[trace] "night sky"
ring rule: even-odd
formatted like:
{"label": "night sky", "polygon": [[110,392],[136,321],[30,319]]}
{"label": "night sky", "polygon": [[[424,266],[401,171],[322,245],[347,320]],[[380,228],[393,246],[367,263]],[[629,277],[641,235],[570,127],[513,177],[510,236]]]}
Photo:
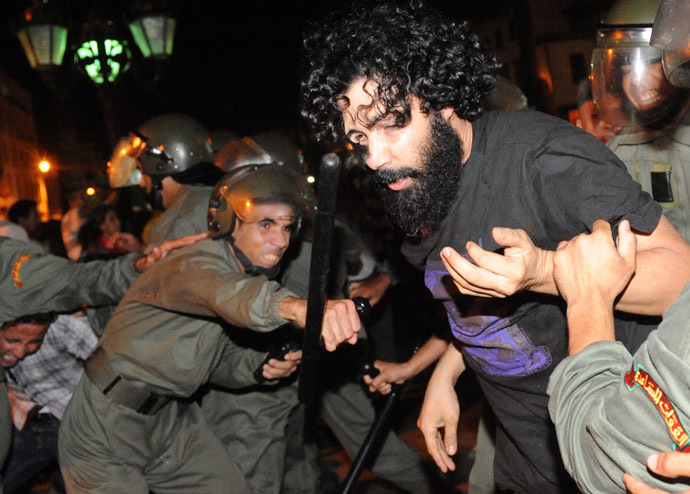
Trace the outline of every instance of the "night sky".
{"label": "night sky", "polygon": [[[33,97],[40,146],[57,151],[60,145],[60,137],[66,128],[73,129],[79,140],[90,142],[106,156],[111,152],[104,121],[104,102],[111,102],[113,124],[118,135],[125,134],[150,117],[163,112],[182,112],[197,118],[211,130],[225,129],[246,135],[273,128],[291,128],[300,124],[297,112],[299,80],[298,72],[301,38],[306,22],[322,18],[327,13],[348,4],[341,0],[310,0],[228,1],[183,0],[174,4],[177,27],[173,57],[157,72],[142,58],[132,41],[130,47],[134,56],[132,67],[117,83],[101,91],[77,70],[66,53],[64,66],[54,75],[52,84],[47,84],[30,68],[12,28],[29,2],[11,1],[1,2],[0,68],[27,88]],[[59,2],[65,15],[71,22],[68,45],[75,45],[79,40],[81,24],[90,10],[100,6],[100,16],[111,18],[122,27],[125,37],[130,38],[124,19],[128,12],[127,1],[109,1],[66,0]],[[468,0],[462,2],[448,0],[433,2],[455,17],[485,15],[493,2]],[[465,10],[460,12],[459,3]]]}

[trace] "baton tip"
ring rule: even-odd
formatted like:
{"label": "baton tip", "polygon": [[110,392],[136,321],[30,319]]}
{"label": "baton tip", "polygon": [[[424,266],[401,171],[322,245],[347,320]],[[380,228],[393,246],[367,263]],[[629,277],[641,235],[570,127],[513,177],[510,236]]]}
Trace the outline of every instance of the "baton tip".
{"label": "baton tip", "polygon": [[341,161],[339,156],[334,153],[327,153],[322,156],[321,162],[321,166],[326,167],[332,168],[336,168],[340,166]]}

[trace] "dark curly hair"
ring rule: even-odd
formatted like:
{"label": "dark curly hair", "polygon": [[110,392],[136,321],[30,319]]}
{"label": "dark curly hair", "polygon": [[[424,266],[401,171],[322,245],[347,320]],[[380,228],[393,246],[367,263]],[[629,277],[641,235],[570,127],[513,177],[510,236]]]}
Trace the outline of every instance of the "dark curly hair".
{"label": "dark curly hair", "polygon": [[494,83],[494,73],[499,65],[494,57],[482,49],[475,35],[468,33],[466,22],[456,22],[445,18],[438,12],[427,9],[413,1],[408,7],[393,3],[382,3],[371,6],[357,4],[347,12],[331,14],[324,22],[318,23],[304,39],[300,114],[306,119],[319,140],[343,141],[344,135],[339,99],[342,105],[342,94],[356,80],[363,77],[373,81],[374,101],[382,107],[384,114],[394,114],[398,126],[406,125],[410,118],[409,96],[413,95],[420,99],[421,109],[426,113],[452,106],[460,119],[473,120],[482,114],[484,100]]}

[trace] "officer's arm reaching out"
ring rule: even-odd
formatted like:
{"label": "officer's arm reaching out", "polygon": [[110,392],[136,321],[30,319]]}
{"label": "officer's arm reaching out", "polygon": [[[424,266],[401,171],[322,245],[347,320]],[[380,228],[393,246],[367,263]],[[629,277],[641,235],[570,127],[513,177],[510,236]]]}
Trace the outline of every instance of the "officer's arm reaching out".
{"label": "officer's arm reaching out", "polygon": [[[636,235],[631,231],[628,221],[621,222],[618,229],[618,246],[613,244],[610,225],[601,219],[594,223],[592,235],[582,234],[569,241],[560,244],[554,258],[554,279],[561,294],[568,303],[567,312],[569,335],[569,354],[576,354],[591,344],[600,341],[613,341],[615,337],[613,311],[615,298],[626,286],[636,269]],[[674,478],[690,476],[690,455],[678,452],[654,453],[646,459],[649,470],[663,477]],[[626,488],[633,494],[664,494],[664,490],[654,489],[627,473],[622,477]]]}
{"label": "officer's arm reaching out", "polygon": [[[322,337],[327,351],[334,351],[341,342],[346,341],[351,344],[357,343],[357,334],[361,328],[360,320],[352,300],[346,299],[339,300],[328,300],[325,308],[322,329]],[[280,302],[279,311],[280,316],[287,320],[296,322],[300,327],[304,328],[306,323],[307,300],[293,297],[286,297]]]}
{"label": "officer's arm reaching out", "polygon": [[610,225],[606,221],[597,220],[594,224],[591,234],[581,234],[569,241],[560,243],[554,257],[553,275],[559,291],[567,303],[567,314],[569,338],[569,355],[576,354],[594,341],[615,341],[613,309],[616,297],[625,289],[635,272],[636,264],[636,236],[631,230],[627,220],[620,223],[618,230],[618,247],[613,243]]}

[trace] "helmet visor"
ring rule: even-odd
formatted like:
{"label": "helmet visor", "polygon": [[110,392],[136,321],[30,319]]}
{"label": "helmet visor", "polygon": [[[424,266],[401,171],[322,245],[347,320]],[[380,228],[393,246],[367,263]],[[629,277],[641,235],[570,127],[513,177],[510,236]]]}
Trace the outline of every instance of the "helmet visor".
{"label": "helmet visor", "polygon": [[597,44],[592,57],[592,85],[593,95],[602,119],[613,126],[621,127],[638,124],[647,125],[661,119],[674,106],[676,90],[667,81],[663,71],[661,50],[648,44],[651,28],[631,28],[627,29],[603,29],[598,32]]}
{"label": "helmet visor", "polygon": [[650,44],[663,50],[663,64],[665,73],[672,85],[680,87],[690,87],[690,21],[690,2],[683,0],[664,0],[659,8],[653,27]]}
{"label": "helmet visor", "polygon": [[137,166],[137,159],[144,145],[139,137],[131,135],[129,137],[120,139],[116,145],[110,159],[107,164],[107,170],[110,187],[117,188],[139,185],[141,178],[141,172]]}

